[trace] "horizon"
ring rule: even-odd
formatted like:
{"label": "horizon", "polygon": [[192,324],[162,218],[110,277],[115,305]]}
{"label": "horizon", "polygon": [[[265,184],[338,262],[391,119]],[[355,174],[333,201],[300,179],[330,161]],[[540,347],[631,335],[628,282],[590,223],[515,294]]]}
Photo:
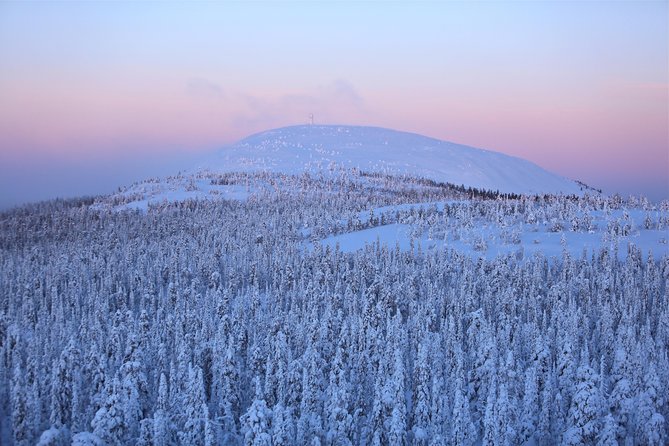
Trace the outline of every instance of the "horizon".
{"label": "horizon", "polygon": [[667,2],[442,3],[209,3],[3,2],[0,6],[0,104],[0,209],[52,198],[103,194],[145,178],[173,173],[197,158],[258,132],[307,122],[313,112],[316,124],[370,126],[394,129],[526,159],[555,174],[583,182],[610,194],[643,195],[656,202],[669,197],[669,74]]}

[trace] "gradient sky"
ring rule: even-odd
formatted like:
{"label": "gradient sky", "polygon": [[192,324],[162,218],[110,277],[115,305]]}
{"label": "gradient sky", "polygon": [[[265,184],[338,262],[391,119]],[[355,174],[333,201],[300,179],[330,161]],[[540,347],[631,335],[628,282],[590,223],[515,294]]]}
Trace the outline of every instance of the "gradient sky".
{"label": "gradient sky", "polygon": [[305,122],[311,112],[319,123],[375,125],[413,132],[527,158],[545,168],[611,192],[645,194],[655,200],[669,197],[669,117],[668,2],[502,2],[366,3],[78,2],[25,2],[0,2],[0,207],[35,199],[107,192],[138,178],[173,171],[188,157],[210,151],[260,130]]}

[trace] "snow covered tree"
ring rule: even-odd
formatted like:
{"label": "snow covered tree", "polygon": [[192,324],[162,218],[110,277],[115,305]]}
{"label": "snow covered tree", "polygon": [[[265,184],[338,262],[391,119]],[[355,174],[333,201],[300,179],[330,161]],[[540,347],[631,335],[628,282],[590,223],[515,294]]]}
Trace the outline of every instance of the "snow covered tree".
{"label": "snow covered tree", "polygon": [[61,354],[53,369],[51,393],[50,421],[52,426],[56,427],[65,426],[70,426],[72,422],[72,411],[75,394],[75,387],[78,387],[80,378],[79,372],[80,354],[73,341],[70,342]]}
{"label": "snow covered tree", "polygon": [[234,352],[232,342],[228,342],[228,344],[223,355],[220,359],[222,363],[215,362],[216,365],[215,370],[219,371],[220,375],[216,382],[214,393],[216,398],[215,402],[219,405],[224,439],[225,442],[231,443],[237,440],[238,434],[237,420],[241,414],[239,413],[240,409],[239,390],[240,382],[239,371],[240,367]]}
{"label": "snow covered tree", "polygon": [[29,425],[28,400],[27,402],[26,387],[24,373],[16,360],[12,378],[11,400],[12,410],[11,415],[13,439],[17,446],[29,445],[33,440],[33,431],[34,426]]}
{"label": "snow covered tree", "polygon": [[183,429],[178,433],[179,443],[197,446],[204,446],[207,426],[209,422],[209,415],[204,394],[204,385],[201,367],[189,365],[187,394],[185,396],[185,420]]}
{"label": "snow covered tree", "polygon": [[413,428],[414,442],[418,445],[426,445],[430,437],[430,411],[431,405],[430,396],[431,386],[430,365],[428,359],[428,350],[423,343],[419,343],[415,369],[413,374],[414,382],[414,391]]}
{"label": "snow covered tree", "polygon": [[167,379],[164,373],[160,373],[158,396],[156,404],[156,409],[153,415],[153,425],[152,440],[155,446],[166,446],[171,444],[172,428],[169,416],[169,397],[167,385]]}
{"label": "snow covered tree", "polygon": [[405,390],[404,380],[405,376],[403,360],[401,351],[396,350],[394,356],[394,367],[388,390],[391,400],[393,404],[390,418],[387,420],[388,430],[388,445],[401,446],[406,444],[406,432],[407,428],[406,413]]}
{"label": "snow covered tree", "polygon": [[313,345],[310,344],[304,354],[305,366],[303,370],[302,391],[302,395],[300,407],[300,416],[297,426],[297,442],[320,442],[323,437],[323,424],[321,414],[322,371],[319,367],[319,356]]}
{"label": "snow covered tree", "polygon": [[244,442],[245,446],[272,446],[272,441],[271,431],[270,424],[271,426],[272,413],[262,398],[259,381],[260,380],[256,379],[256,397],[248,409],[241,418],[242,430],[244,437]]}
{"label": "snow covered tree", "polygon": [[651,362],[644,377],[644,389],[637,399],[635,410],[637,419],[636,440],[638,442],[650,445],[658,445],[665,444],[667,439],[666,426],[666,421],[664,417],[660,412],[660,408],[664,402],[663,395],[659,392],[660,384],[654,363]]}
{"label": "snow covered tree", "polygon": [[597,442],[597,446],[619,446],[618,437],[618,425],[612,414],[608,414],[604,417],[603,426],[598,436]]}
{"label": "snow covered tree", "polygon": [[346,345],[340,342],[337,348],[332,366],[330,372],[329,385],[326,394],[327,397],[325,411],[327,418],[328,429],[326,435],[326,441],[328,445],[339,446],[346,446],[351,444],[352,415],[349,412],[349,385],[345,374],[346,370],[345,358],[346,352]]}
{"label": "snow covered tree", "polygon": [[140,424],[139,435],[136,445],[139,446],[153,446],[152,429],[153,420],[149,419],[145,419],[141,420]]}
{"label": "snow covered tree", "polygon": [[123,409],[126,440],[135,442],[139,435],[140,421],[146,416],[147,396],[148,391],[146,377],[144,373],[142,364],[144,360],[143,352],[140,347],[134,335],[131,334],[128,338],[128,344],[122,366],[119,371],[121,378],[121,402]]}
{"label": "snow covered tree", "polygon": [[627,354],[623,346],[619,346],[615,351],[611,376],[612,382],[612,389],[608,399],[608,403],[610,414],[616,422],[617,427],[615,430],[621,441],[628,436],[628,430],[632,420],[632,415],[635,411],[634,396],[632,386],[630,364],[628,360]]}
{"label": "snow covered tree", "polygon": [[576,387],[569,413],[569,426],[563,436],[562,442],[566,445],[573,445],[587,443],[594,443],[599,433],[600,428],[601,400],[601,396],[596,381],[597,378],[595,373],[585,361],[577,370],[576,375]]}
{"label": "snow covered tree", "polygon": [[114,379],[110,384],[107,392],[108,395],[102,406],[96,413],[91,425],[94,434],[109,445],[114,446],[124,444],[128,428],[125,422],[123,402],[121,393],[122,389],[121,383],[118,379]]}
{"label": "snow covered tree", "polygon": [[488,394],[486,400],[486,404],[483,422],[483,430],[482,445],[491,446],[503,443],[503,433],[499,431],[499,426],[500,422],[498,418],[497,405],[497,381],[493,376],[493,379],[488,390]]}
{"label": "snow covered tree", "polygon": [[540,412],[538,386],[536,372],[536,366],[530,365],[525,375],[525,387],[523,395],[523,400],[522,413],[520,423],[520,435],[519,439],[523,443],[529,442],[533,437],[537,429],[538,419]]}
{"label": "snow covered tree", "polygon": [[453,430],[451,440],[453,444],[457,444],[465,446],[473,445],[477,439],[475,434],[476,430],[472,421],[468,402],[463,391],[462,379],[458,376],[455,383],[455,391],[453,411]]}
{"label": "snow covered tree", "polygon": [[288,446],[294,443],[294,425],[291,412],[280,403],[272,408],[272,446]]}

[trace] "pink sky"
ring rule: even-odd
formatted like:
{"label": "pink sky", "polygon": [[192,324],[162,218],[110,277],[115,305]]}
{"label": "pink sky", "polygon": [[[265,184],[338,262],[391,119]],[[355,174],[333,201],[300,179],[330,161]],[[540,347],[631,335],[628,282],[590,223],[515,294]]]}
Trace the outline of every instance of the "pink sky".
{"label": "pink sky", "polygon": [[[36,3],[11,2],[0,5],[0,161],[14,183],[0,182],[5,202],[46,197],[58,184],[44,185],[50,190],[21,196],[22,187],[14,187],[21,168],[26,176],[48,173],[50,166],[75,178],[79,169],[99,169],[112,164],[119,169],[117,181],[125,181],[131,171],[140,177],[155,171],[120,170],[136,157],[149,164],[188,153],[204,153],[266,128],[303,123],[312,112],[318,122],[389,127],[520,156],[567,177],[579,179],[610,192],[645,193],[656,199],[669,197],[669,115],[667,2],[563,3],[461,3],[405,5],[401,4],[259,4],[173,3]],[[82,183],[81,193],[97,193],[119,185],[111,174],[108,183]],[[58,193],[78,193],[75,186]]]}

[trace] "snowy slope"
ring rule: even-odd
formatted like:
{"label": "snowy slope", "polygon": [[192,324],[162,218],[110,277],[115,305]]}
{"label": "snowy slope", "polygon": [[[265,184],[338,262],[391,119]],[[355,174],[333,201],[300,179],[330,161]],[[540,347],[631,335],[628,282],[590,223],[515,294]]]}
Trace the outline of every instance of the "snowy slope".
{"label": "snowy slope", "polygon": [[[401,250],[408,250],[419,245],[425,250],[450,248],[474,258],[485,258],[492,260],[499,256],[514,254],[517,258],[528,258],[539,251],[547,256],[561,256],[565,250],[575,257],[581,256],[584,252],[590,255],[597,253],[603,248],[612,248],[617,245],[618,260],[624,261],[628,253],[627,244],[634,244],[646,259],[649,253],[656,258],[661,258],[669,253],[669,233],[658,224],[667,218],[661,211],[648,212],[637,209],[619,210],[606,212],[598,211],[587,212],[591,228],[587,230],[573,230],[568,219],[529,224],[519,220],[508,219],[501,224],[494,219],[475,217],[471,224],[465,224],[457,218],[450,218],[444,215],[445,206],[460,207],[470,207],[478,204],[466,201],[452,201],[446,202],[405,204],[385,206],[357,213],[357,222],[365,228],[331,235],[317,242],[334,249],[337,245],[342,252],[353,252],[378,242],[393,249],[397,244]],[[610,228],[622,223],[630,228],[628,234],[612,237]],[[371,224],[370,215],[385,217],[386,224]],[[557,221],[562,229],[552,230]],[[645,219],[649,219],[652,223],[646,227]],[[479,211],[473,211],[472,215],[480,215]],[[422,217],[416,218],[421,209]]]}
{"label": "snowy slope", "polygon": [[224,149],[201,167],[216,172],[250,171],[266,171],[286,173],[298,173],[337,166],[390,174],[406,174],[454,184],[504,192],[527,193],[558,193],[577,194],[581,192],[580,186],[575,182],[549,172],[526,160],[499,153],[447,142],[415,134],[374,127],[302,125],[275,129],[250,136]]}

